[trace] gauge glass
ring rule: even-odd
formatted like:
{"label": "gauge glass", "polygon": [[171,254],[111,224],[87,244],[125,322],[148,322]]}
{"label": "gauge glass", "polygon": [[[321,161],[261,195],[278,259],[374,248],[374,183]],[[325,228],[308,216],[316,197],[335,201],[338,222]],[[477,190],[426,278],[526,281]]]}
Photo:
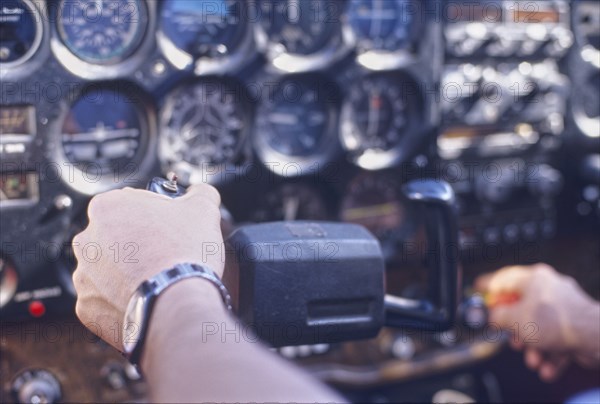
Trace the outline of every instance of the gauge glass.
{"label": "gauge glass", "polygon": [[370,50],[377,50],[391,52],[407,47],[413,41],[420,16],[414,15],[418,9],[418,2],[414,0],[350,0],[348,8],[348,22],[357,39],[358,46],[363,49]]}
{"label": "gauge glass", "polygon": [[169,96],[161,115],[161,137],[160,151],[163,162],[170,166],[174,164],[185,163],[192,169],[202,169],[207,167],[233,163],[240,151],[247,128],[247,113],[246,109],[237,96],[238,92],[221,82],[202,81],[190,86],[181,87]]}
{"label": "gauge glass", "polygon": [[119,178],[119,174],[132,169],[131,164],[136,164],[145,156],[147,139],[145,139],[146,119],[139,105],[139,100],[112,89],[102,88],[85,92],[72,106],[65,118],[62,128],[62,146],[64,154],[68,161],[77,168],[84,171],[93,178],[96,175],[114,174],[115,178]]}
{"label": "gauge glass", "polygon": [[268,192],[260,198],[259,208],[252,216],[253,221],[258,222],[307,220],[328,220],[328,210],[322,195],[317,190],[310,186],[305,184],[285,184],[277,188]]}
{"label": "gauge glass", "polygon": [[396,80],[388,75],[376,75],[364,79],[352,87],[343,108],[341,136],[342,144],[359,166],[368,169],[379,169],[388,167],[396,163],[406,136],[412,123],[415,108],[412,104],[416,95],[412,88],[402,81]]}
{"label": "gauge glass", "polygon": [[172,42],[174,46],[196,59],[202,57],[217,58],[225,56],[235,51],[244,39],[247,25],[247,18],[243,18],[241,7],[245,4],[237,0],[167,0],[162,7],[160,20],[162,33]]}
{"label": "gauge glass", "polygon": [[296,0],[282,1],[264,0],[260,2],[261,8],[261,18],[260,22],[270,41],[276,47],[281,47],[281,51],[286,53],[305,56],[315,54],[332,45],[336,46],[341,44],[341,38],[339,34],[339,15],[342,8],[342,3],[335,0]]}
{"label": "gauge glass", "polygon": [[2,7],[0,7],[0,64],[15,64],[24,62],[32,56],[39,47],[43,33],[43,29],[39,15],[32,3],[28,0],[2,0]]}
{"label": "gauge glass", "polygon": [[278,84],[274,92],[264,100],[258,108],[257,114],[255,143],[258,151],[263,152],[262,147],[272,150],[280,156],[306,158],[311,158],[323,153],[332,136],[332,126],[335,122],[334,99],[320,91],[318,81],[287,79]]}
{"label": "gauge glass", "polygon": [[57,27],[60,38],[67,48],[80,59],[89,63],[103,65],[108,65],[120,63],[133,54],[138,48],[146,34],[148,22],[148,9],[144,0],[62,0],[59,10],[60,15],[57,19]]}

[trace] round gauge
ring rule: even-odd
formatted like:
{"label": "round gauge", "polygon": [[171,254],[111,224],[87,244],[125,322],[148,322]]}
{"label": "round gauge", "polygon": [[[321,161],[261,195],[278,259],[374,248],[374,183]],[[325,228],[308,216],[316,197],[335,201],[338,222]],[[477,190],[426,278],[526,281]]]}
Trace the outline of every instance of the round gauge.
{"label": "round gauge", "polygon": [[43,26],[37,10],[31,1],[27,0],[3,0],[0,10],[0,63],[3,67],[20,64],[26,61],[37,51],[41,42],[43,33]]}
{"label": "round gauge", "polygon": [[350,182],[340,208],[340,219],[345,222],[357,224],[364,226],[380,240],[384,254],[387,258],[391,258],[396,252],[401,242],[407,240],[414,232],[414,226],[411,212],[402,199],[399,179],[388,173],[363,173]]}
{"label": "round gauge", "polygon": [[415,14],[418,9],[418,1],[414,0],[349,0],[347,21],[357,39],[357,44],[360,49],[393,52],[408,47],[415,38],[420,19]]}
{"label": "round gauge", "polygon": [[59,7],[59,15],[57,19],[57,30],[60,38],[69,51],[82,60],[89,63],[101,65],[108,65],[117,64],[125,60],[137,50],[145,36],[148,24],[148,12],[147,5],[144,0],[80,0],[76,1],[62,0]]}
{"label": "round gauge", "polygon": [[248,111],[240,101],[239,93],[223,82],[206,80],[181,87],[168,96],[160,117],[161,135],[159,150],[160,157],[167,170],[177,172],[181,180],[188,183],[206,181],[202,177],[209,167],[222,166],[233,164],[240,153],[249,124]]}
{"label": "round gauge", "polygon": [[[172,46],[182,53],[182,67],[199,58],[222,58],[235,52],[241,45],[247,36],[248,18],[243,18],[241,8],[245,4],[237,0],[168,0],[163,3],[160,18],[161,30],[159,36],[159,41],[167,40]],[[166,45],[166,51],[170,47]]]}
{"label": "round gauge", "polygon": [[252,215],[251,220],[258,222],[306,220],[327,220],[329,217],[327,206],[321,194],[314,188],[305,184],[285,184],[277,188],[266,193],[261,199],[259,203],[259,207]]}
{"label": "round gauge", "polygon": [[7,260],[0,258],[0,308],[4,307],[4,306],[10,302],[15,293],[17,289],[18,279],[16,271],[13,267]]}
{"label": "round gauge", "polygon": [[[335,128],[337,124],[336,95],[334,91],[328,94],[324,91],[320,91],[321,85],[318,80],[305,78],[287,78],[279,83],[271,94],[263,98],[261,103],[258,107],[255,127],[254,146],[260,158],[266,163],[293,163],[302,167],[321,162],[328,158],[335,144]],[[269,168],[276,170],[282,168],[283,164],[267,164]],[[298,170],[291,170],[293,175],[299,175]]]}
{"label": "round gauge", "polygon": [[343,147],[349,152],[354,163],[365,169],[375,170],[388,167],[398,162],[401,156],[406,137],[412,128],[416,107],[414,98],[416,93],[407,83],[394,79],[387,75],[378,75],[365,78],[353,86],[342,109],[341,139]]}
{"label": "round gauge", "polygon": [[260,8],[260,21],[259,40],[266,43],[268,55],[275,67],[283,71],[294,72],[313,70],[331,63],[347,49],[341,28],[341,17],[345,3],[339,0],[291,0],[285,1],[259,0]]}
{"label": "round gauge", "polygon": [[[66,160],[82,173],[76,176],[75,186],[82,192],[92,194],[117,186],[124,180],[133,181],[143,170],[143,166],[151,156],[149,152],[150,139],[149,116],[141,106],[139,98],[125,94],[115,89],[94,87],[94,89],[83,93],[79,99],[73,103],[62,124],[62,151]],[[81,177],[81,183],[76,182]]]}

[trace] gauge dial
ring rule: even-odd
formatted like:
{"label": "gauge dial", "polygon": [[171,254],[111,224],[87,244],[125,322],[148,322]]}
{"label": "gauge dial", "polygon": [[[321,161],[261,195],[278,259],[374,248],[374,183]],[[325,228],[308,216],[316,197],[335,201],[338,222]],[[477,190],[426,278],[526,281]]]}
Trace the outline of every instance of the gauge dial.
{"label": "gauge dial", "polygon": [[64,155],[69,162],[92,178],[101,177],[106,181],[106,188],[113,187],[126,177],[138,172],[140,164],[148,154],[149,139],[148,118],[140,105],[140,100],[111,88],[95,88],[84,93],[71,107],[64,120],[62,128],[62,148]]}
{"label": "gauge dial", "polygon": [[343,7],[341,1],[331,0],[294,0],[282,1],[264,0],[260,2],[261,8],[261,18],[260,22],[273,46],[280,48],[281,52],[298,55],[312,55],[319,52],[332,45],[337,46],[341,44],[339,16]]}
{"label": "gauge dial", "polygon": [[0,64],[16,64],[24,62],[32,56],[39,47],[43,33],[43,28],[37,11],[29,0],[3,0],[0,10]]}
{"label": "gauge dial", "polygon": [[375,50],[393,52],[409,46],[415,37],[419,19],[415,14],[418,9],[418,1],[412,0],[350,0],[348,8],[348,22],[357,40],[359,48],[366,50]]}
{"label": "gauge dial", "polygon": [[163,5],[160,19],[162,32],[173,44],[177,48],[196,59],[202,57],[219,58],[234,52],[243,40],[247,26],[247,18],[243,18],[241,7],[245,4],[237,0],[167,0]]}
{"label": "gauge dial", "polygon": [[325,85],[317,80],[310,80],[306,78],[288,78],[279,83],[272,94],[263,98],[263,102],[258,107],[254,140],[255,149],[263,161],[270,163],[274,161],[292,162],[300,165],[316,163],[328,157],[335,142],[333,141],[337,117],[335,91],[320,91]]}
{"label": "gauge dial", "polygon": [[386,75],[378,75],[365,78],[351,88],[349,96],[343,107],[341,138],[343,147],[350,153],[355,163],[366,169],[379,169],[388,167],[397,162],[400,154],[404,139],[412,124],[414,109],[412,97],[416,95],[405,83],[393,79]]}
{"label": "gauge dial", "polygon": [[345,222],[357,224],[364,226],[380,240],[384,254],[387,258],[391,258],[399,247],[400,242],[407,240],[414,231],[414,226],[411,212],[402,199],[399,180],[389,173],[380,173],[364,173],[355,178],[348,186],[345,197],[342,201],[340,209],[340,219]]}
{"label": "gauge dial", "polygon": [[190,86],[183,86],[168,97],[161,115],[161,132],[160,153],[162,161],[168,168],[178,173],[183,181],[188,183],[195,173],[201,173],[210,166],[220,166],[234,163],[241,149],[248,127],[248,112],[238,97],[239,93],[223,82],[209,81],[202,81]]}
{"label": "gauge dial", "polygon": [[60,39],[71,52],[80,59],[93,64],[110,65],[122,62],[136,51],[146,34],[148,22],[148,9],[144,0],[80,0],[76,1],[62,0],[59,9],[60,15],[57,19],[57,28]]}
{"label": "gauge dial", "polygon": [[259,208],[253,214],[251,219],[256,222],[307,220],[326,220],[329,218],[327,206],[322,195],[314,188],[305,184],[285,184],[269,192],[264,195],[259,203]]}

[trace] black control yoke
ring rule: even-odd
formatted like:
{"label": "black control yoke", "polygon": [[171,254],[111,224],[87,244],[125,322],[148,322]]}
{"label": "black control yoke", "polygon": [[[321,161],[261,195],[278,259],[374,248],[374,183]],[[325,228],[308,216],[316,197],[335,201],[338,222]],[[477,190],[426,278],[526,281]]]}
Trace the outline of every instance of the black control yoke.
{"label": "black control yoke", "polygon": [[[233,292],[237,315],[259,337],[273,346],[325,343],[373,337],[385,326],[442,331],[452,326],[458,301],[457,227],[454,209],[454,194],[448,183],[432,180],[415,180],[403,186],[403,195],[421,211],[425,218],[428,249],[427,260],[432,296],[427,300],[413,300],[385,294],[385,262],[378,240],[362,226],[352,224],[321,222],[276,222],[242,226],[233,232],[226,242],[228,249],[227,267],[236,283],[227,285]],[[185,189],[178,185],[174,176],[170,175],[168,179],[154,178],[148,186],[149,190],[176,198],[185,193]]]}

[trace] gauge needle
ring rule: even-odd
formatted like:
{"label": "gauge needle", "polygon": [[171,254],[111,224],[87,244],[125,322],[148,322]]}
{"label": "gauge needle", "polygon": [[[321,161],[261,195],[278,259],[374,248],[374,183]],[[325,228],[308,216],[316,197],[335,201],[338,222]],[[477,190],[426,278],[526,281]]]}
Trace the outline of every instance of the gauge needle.
{"label": "gauge needle", "polygon": [[139,132],[137,129],[129,128],[131,129],[104,130],[101,132],[94,131],[85,133],[79,133],[67,134],[63,135],[66,141],[70,143],[102,142],[109,140],[114,140],[124,138],[134,138],[138,136]]}
{"label": "gauge needle", "polygon": [[292,14],[292,18],[289,18],[290,15],[289,12],[287,13],[289,22],[293,24],[295,24],[299,23],[301,10],[300,7],[299,0],[288,0],[287,3],[287,10],[296,10],[298,11],[298,15],[294,17]]}
{"label": "gauge needle", "polygon": [[375,7],[378,17],[373,19],[373,22],[371,26],[370,33],[371,38],[378,38],[381,32],[381,17],[380,17],[383,6],[383,0],[375,0]]}
{"label": "gauge needle", "polygon": [[297,116],[293,114],[283,113],[274,112],[274,113],[269,114],[268,118],[269,122],[273,124],[286,125],[297,125],[298,123],[298,118]]}
{"label": "gauge needle", "polygon": [[294,221],[297,217],[299,205],[300,203],[299,198],[295,197],[289,197],[284,199],[284,221]]}
{"label": "gauge needle", "polygon": [[377,136],[377,133],[379,129],[379,125],[380,107],[381,102],[380,95],[377,93],[372,95],[370,99],[369,106],[369,112],[368,121],[367,134],[369,137],[373,137]]}

